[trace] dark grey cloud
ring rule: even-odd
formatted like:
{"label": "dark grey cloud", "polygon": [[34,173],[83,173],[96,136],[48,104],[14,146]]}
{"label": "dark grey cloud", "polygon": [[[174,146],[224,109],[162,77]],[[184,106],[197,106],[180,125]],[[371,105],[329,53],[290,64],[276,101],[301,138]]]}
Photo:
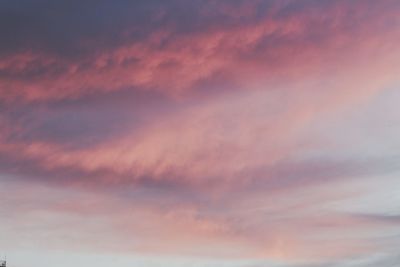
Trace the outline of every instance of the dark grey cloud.
{"label": "dark grey cloud", "polygon": [[[2,39],[0,46],[0,54],[8,53],[18,50],[35,50],[48,52],[69,57],[74,57],[92,53],[98,49],[107,49],[128,42],[133,42],[145,37],[156,30],[163,29],[170,29],[174,34],[185,33],[191,33],[211,27],[243,23],[242,19],[235,19],[221,12],[221,6],[226,5],[240,7],[245,1],[223,1],[219,2],[211,1],[163,1],[156,0],[136,1],[114,1],[104,0],[96,1],[88,0],[56,1],[46,0],[34,1],[30,0],[14,1],[2,1],[0,12],[0,32]],[[258,10],[260,14],[269,6],[269,1],[264,1]]]}
{"label": "dark grey cloud", "polygon": [[[340,1],[317,1],[313,0],[305,1],[245,1],[241,0],[229,1],[186,1],[176,0],[170,1],[152,0],[136,1],[84,0],[58,1],[44,0],[22,0],[18,1],[6,0],[1,2],[0,11],[0,33],[2,41],[0,45],[0,55],[25,50],[44,51],[68,58],[81,57],[103,49],[110,49],[125,43],[132,43],[145,37],[157,30],[168,29],[171,33],[171,39],[180,34],[201,32],[214,28],[242,26],[248,24],[254,23],[268,16],[276,20],[283,20],[294,17],[301,13],[314,14],[323,13],[335,8]],[[314,39],[319,35],[326,36],[334,25],[331,17],[327,17],[312,26],[320,32],[313,31]],[[254,5],[254,12],[250,15],[240,15],[246,5]],[[372,1],[355,1],[346,12],[351,12],[355,10],[358,4],[367,4]],[[381,5],[376,5],[377,9],[389,7],[396,4],[391,1],[381,1]],[[349,27],[358,27],[351,18],[344,26]]]}

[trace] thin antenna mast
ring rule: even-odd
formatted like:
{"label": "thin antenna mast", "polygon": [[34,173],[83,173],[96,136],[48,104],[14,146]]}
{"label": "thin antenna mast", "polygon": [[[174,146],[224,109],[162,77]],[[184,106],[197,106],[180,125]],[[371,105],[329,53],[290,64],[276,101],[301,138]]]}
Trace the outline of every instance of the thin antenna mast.
{"label": "thin antenna mast", "polygon": [[6,255],[4,259],[5,260],[0,260],[0,267],[6,267],[6,261],[7,263],[6,259]]}

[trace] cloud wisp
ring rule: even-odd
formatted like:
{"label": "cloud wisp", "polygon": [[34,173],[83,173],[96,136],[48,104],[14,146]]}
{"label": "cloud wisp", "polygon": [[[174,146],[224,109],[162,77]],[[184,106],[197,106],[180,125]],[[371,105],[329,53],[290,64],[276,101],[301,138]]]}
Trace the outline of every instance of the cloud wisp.
{"label": "cloud wisp", "polygon": [[[13,254],[57,250],[67,257],[77,253],[127,257],[126,266],[274,266],[278,267],[325,266],[371,266],[377,263],[397,264],[400,238],[398,162],[400,119],[398,115],[400,54],[400,25],[398,1],[157,1],[37,1],[6,1],[0,9],[0,31],[4,41],[0,45],[0,196],[0,250],[9,246]],[[17,266],[28,266],[23,258]],[[161,262],[151,261],[147,257],[158,258]],[[80,264],[86,267],[95,261]]]}

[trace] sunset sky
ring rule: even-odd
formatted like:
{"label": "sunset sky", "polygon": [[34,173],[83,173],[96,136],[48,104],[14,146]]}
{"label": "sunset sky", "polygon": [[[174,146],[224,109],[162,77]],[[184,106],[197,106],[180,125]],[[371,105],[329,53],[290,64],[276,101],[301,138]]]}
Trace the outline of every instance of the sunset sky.
{"label": "sunset sky", "polygon": [[159,0],[1,0],[0,5],[0,260],[6,255],[10,267],[155,267],[400,267],[400,0]]}

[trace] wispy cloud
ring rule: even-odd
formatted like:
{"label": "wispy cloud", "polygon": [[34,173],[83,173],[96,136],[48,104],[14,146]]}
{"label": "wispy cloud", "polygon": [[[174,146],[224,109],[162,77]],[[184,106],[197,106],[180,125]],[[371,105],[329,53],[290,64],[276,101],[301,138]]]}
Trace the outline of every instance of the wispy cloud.
{"label": "wispy cloud", "polygon": [[[0,45],[0,201],[0,250],[10,247],[13,255],[39,248],[42,252],[56,249],[65,253],[108,253],[113,257],[133,256],[123,264],[145,266],[313,266],[317,267],[395,265],[398,261],[396,248],[400,245],[398,161],[400,119],[398,115],[400,54],[399,5],[398,1],[150,1],[129,2],[91,1],[28,1],[6,1],[0,11],[0,31],[4,40]],[[162,264],[153,262],[146,257],[163,259]],[[22,258],[18,266],[27,266]]]}

